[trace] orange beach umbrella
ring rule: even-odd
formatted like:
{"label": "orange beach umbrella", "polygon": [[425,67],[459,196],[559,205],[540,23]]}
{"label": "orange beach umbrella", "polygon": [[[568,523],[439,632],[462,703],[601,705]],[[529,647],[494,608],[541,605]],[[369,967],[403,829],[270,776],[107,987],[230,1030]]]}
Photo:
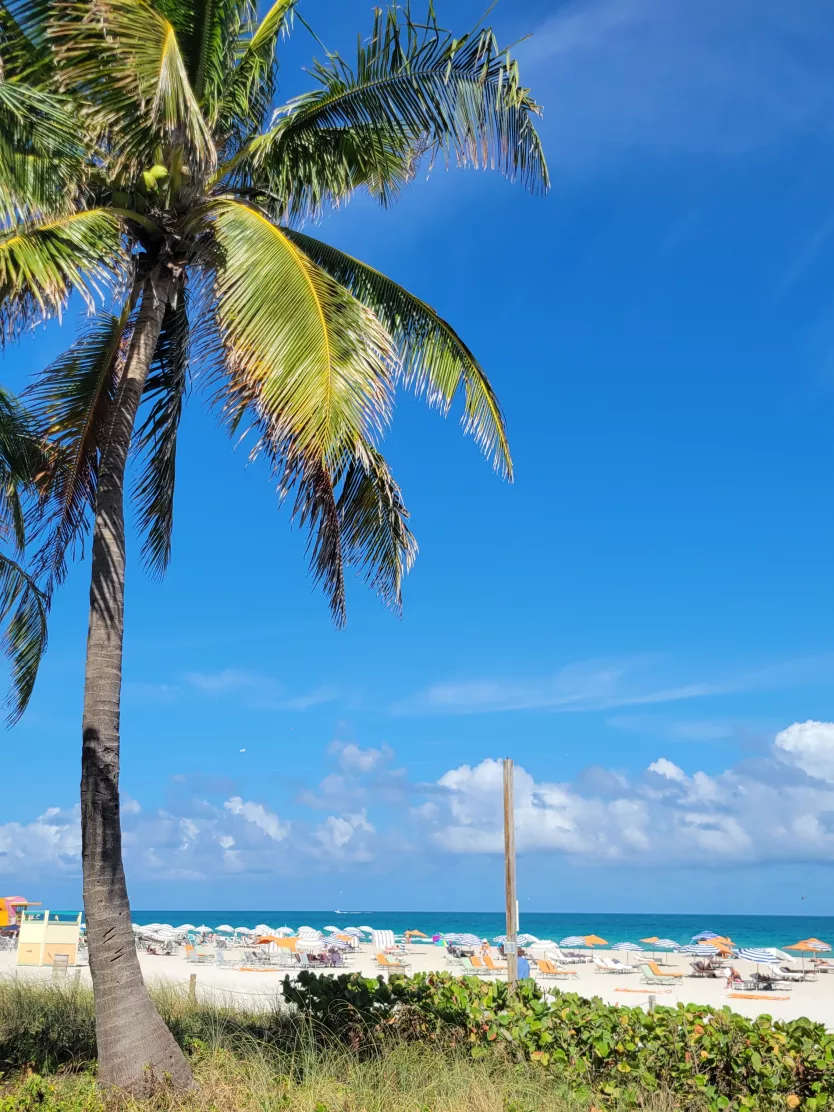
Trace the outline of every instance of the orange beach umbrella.
{"label": "orange beach umbrella", "polygon": [[584,936],[585,944],[592,947],[597,946],[607,946],[608,942],[604,939],[596,935],[592,935]]}
{"label": "orange beach umbrella", "polygon": [[406,937],[420,937],[424,938],[428,937],[425,933],[419,930],[408,930],[404,933]]}

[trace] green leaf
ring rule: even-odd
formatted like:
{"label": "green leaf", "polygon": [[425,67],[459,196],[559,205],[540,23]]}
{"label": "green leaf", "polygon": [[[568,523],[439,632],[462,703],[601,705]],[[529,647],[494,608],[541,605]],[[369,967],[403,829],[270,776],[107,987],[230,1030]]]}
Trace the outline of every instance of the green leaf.
{"label": "green leaf", "polygon": [[315,263],[348,289],[379,318],[396,344],[406,384],[446,414],[457,392],[463,391],[465,404],[463,425],[498,469],[511,477],[512,465],[503,417],[498,401],[486,375],[470,350],[447,322],[430,306],[381,273],[356,259],[314,238],[289,229],[284,229],[286,235]]}
{"label": "green leaf", "polygon": [[122,279],[126,263],[121,241],[121,219],[105,209],[93,209],[63,216],[47,222],[25,224],[0,236],[0,328],[7,335],[16,334],[27,324],[61,312],[73,291],[79,293],[90,308],[106,286],[111,287]]}
{"label": "green leaf", "polygon": [[[319,135],[324,132],[326,148],[333,152],[332,134],[342,131],[375,132],[388,147],[407,155],[410,169],[428,152],[463,166],[497,169],[533,189],[548,187],[548,173],[533,119],[540,111],[528,90],[521,86],[516,62],[500,47],[491,31],[482,30],[457,38],[439,28],[431,17],[424,26],[414,23],[406,11],[394,5],[387,12],[377,9],[372,36],[359,44],[355,66],[351,67],[337,55],[329,55],[326,63],[317,63],[312,71],[322,88],[299,97],[278,111],[279,121],[240,155],[235,167],[247,186],[270,188],[288,177],[282,170],[282,162],[299,163],[299,151],[313,151]],[[331,174],[330,190],[335,201],[350,191],[350,178],[339,188],[337,175]],[[327,159],[319,156],[319,174]]]}
{"label": "green leaf", "polygon": [[292,455],[320,461],[328,469],[336,469],[361,441],[373,442],[389,418],[396,352],[386,331],[375,316],[299,250],[285,232],[253,209],[233,201],[216,201],[206,216],[222,258],[215,279],[217,317],[227,355],[229,407],[238,414],[251,405],[268,428],[277,454],[282,443],[292,446]]}
{"label": "green leaf", "polygon": [[118,154],[123,164],[142,170],[155,161],[154,152],[160,145],[183,144],[196,167],[212,168],[216,159],[214,144],[191,86],[173,25],[147,0],[56,0],[54,17],[50,29],[60,84],[75,95],[83,95],[117,144]]}
{"label": "green leaf", "polygon": [[33,580],[18,563],[0,553],[0,622],[3,648],[11,663],[12,690],[7,700],[10,725],[17,721],[25,709],[31,697],[40,663],[47,646],[47,610],[46,599]]}
{"label": "green leaf", "polygon": [[106,438],[108,421],[128,338],[128,306],[119,316],[100,314],[86,332],[42,373],[25,394],[34,416],[56,450],[50,476],[49,498],[43,513],[40,547],[35,566],[52,581],[60,583],[65,578],[67,553],[83,542],[95,502],[99,451]]}
{"label": "green leaf", "polygon": [[259,23],[254,16],[243,21],[235,47],[237,63],[233,73],[225,75],[221,97],[216,99],[216,111],[210,111],[210,117],[221,133],[231,131],[239,141],[248,138],[261,129],[273,101],[275,90],[275,49],[280,35],[288,26],[296,0],[274,0]]}
{"label": "green leaf", "polygon": [[183,286],[174,301],[166,307],[162,328],[144,393],[147,411],[135,435],[135,450],[142,460],[141,467],[135,489],[140,531],[144,536],[142,557],[152,574],[163,575],[170,561],[176,469],[177,434],[188,384],[189,368],[189,322],[186,292]]}

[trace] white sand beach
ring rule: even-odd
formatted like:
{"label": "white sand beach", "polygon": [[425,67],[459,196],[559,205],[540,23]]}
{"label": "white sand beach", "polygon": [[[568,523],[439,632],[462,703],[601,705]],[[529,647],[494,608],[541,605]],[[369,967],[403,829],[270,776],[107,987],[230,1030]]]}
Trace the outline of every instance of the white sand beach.
{"label": "white sand beach", "polygon": [[[545,990],[574,991],[585,997],[597,996],[610,1004],[647,1007],[650,993],[659,1005],[675,1005],[680,1002],[726,1007],[750,1017],[765,1013],[783,1021],[805,1016],[834,1030],[834,973],[820,975],[815,982],[796,982],[750,999],[731,997],[724,979],[702,979],[684,975],[666,988],[642,984],[640,971],[628,974],[600,973],[592,963],[568,966],[575,973],[566,980],[551,981],[536,977]],[[280,994],[280,985],[288,970],[273,966],[248,972],[243,964],[243,950],[232,949],[225,952],[225,965],[192,964],[179,954],[164,957],[140,952],[140,963],[147,982],[168,981],[187,987],[191,974],[197,974],[197,996],[243,1008],[269,1005]],[[410,945],[405,958],[412,972],[449,971],[443,948],[425,945]],[[354,971],[370,977],[380,975],[370,944],[361,944],[345,969],[326,969],[321,971],[333,975]],[[52,979],[52,968],[34,969],[16,967],[14,952],[1,952],[0,957],[0,977]],[[690,960],[678,954],[665,957],[662,968],[671,972],[690,973]],[[78,975],[84,983],[90,980],[89,968],[83,966],[67,971],[70,979]],[[742,976],[754,973],[755,966],[742,960],[732,961]],[[611,951],[597,950],[597,955],[606,958],[614,956]]]}

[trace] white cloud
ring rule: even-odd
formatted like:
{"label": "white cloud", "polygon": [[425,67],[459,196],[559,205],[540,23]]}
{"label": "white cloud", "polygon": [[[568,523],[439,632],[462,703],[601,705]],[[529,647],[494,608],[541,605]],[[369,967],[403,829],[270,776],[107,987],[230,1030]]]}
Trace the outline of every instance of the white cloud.
{"label": "white cloud", "polygon": [[818,656],[783,661],[723,679],[691,682],[663,682],[643,673],[659,674],[661,661],[654,657],[638,656],[607,661],[587,661],[565,665],[552,676],[512,679],[496,678],[437,683],[394,704],[391,709],[394,714],[465,714],[547,709],[562,712],[590,712],[622,707],[647,706],[681,702],[745,691],[779,689],[807,685],[828,685],[834,680],[834,654],[822,654]]}
{"label": "white cloud", "polygon": [[681,782],[686,780],[686,776],[682,769],[664,757],[662,757],[648,765],[648,771],[665,778],[666,779]]}
{"label": "white cloud", "polygon": [[80,809],[77,805],[69,811],[56,807],[50,807],[33,822],[26,824],[11,821],[0,825],[0,875],[9,874],[36,878],[57,873],[80,873],[81,836],[80,831]]}
{"label": "white cloud", "polygon": [[560,151],[560,167],[584,170],[616,166],[624,160],[647,155],[735,155],[770,149],[799,135],[831,134],[834,117],[834,86],[830,79],[829,60],[834,44],[834,27],[824,0],[810,0],[798,5],[785,0],[581,0],[561,7],[518,49],[526,78],[545,107],[544,131],[547,143]]}
{"label": "white cloud", "polygon": [[237,796],[225,801],[224,806],[225,810],[234,815],[238,815],[261,830],[274,841],[282,841],[287,837],[290,828],[288,823],[282,822],[278,815],[270,811],[261,804],[250,801],[244,802],[241,797]]}
{"label": "white cloud", "polygon": [[803,723],[796,723],[777,734],[774,744],[775,754],[781,759],[796,766],[813,778],[834,783],[834,723],[821,722],[809,720]]}
{"label": "white cloud", "polygon": [[359,812],[328,816],[312,833],[319,845],[321,853],[332,858],[347,859],[357,862],[371,860],[373,856],[368,837],[376,834],[375,827],[368,821],[367,812],[363,810]]}
{"label": "white cloud", "polygon": [[393,752],[389,746],[384,745],[380,748],[361,748],[353,743],[345,743],[338,741],[333,741],[327,751],[337,758],[339,766],[347,773],[367,774],[372,772],[384,764],[389,763],[393,756]]}

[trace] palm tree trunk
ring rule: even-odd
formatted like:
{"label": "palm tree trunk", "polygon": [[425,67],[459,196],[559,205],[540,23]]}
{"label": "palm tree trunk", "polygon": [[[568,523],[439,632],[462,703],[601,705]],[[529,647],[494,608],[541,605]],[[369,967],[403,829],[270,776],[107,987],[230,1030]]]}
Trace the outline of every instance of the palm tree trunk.
{"label": "palm tree trunk", "polygon": [[148,371],[160,333],[171,282],[170,272],[157,266],[148,276],[100,461],[94,530],[84,706],[81,796],[82,847],[85,913],[94,995],[100,1083],[140,1095],[152,1091],[163,1079],[179,1089],[194,1086],[190,1068],[174,1039],[152,1003],[144,983],[136,951],[122,859],[119,792],[120,726],[125,569],[124,485],[125,468],[135,420]]}

